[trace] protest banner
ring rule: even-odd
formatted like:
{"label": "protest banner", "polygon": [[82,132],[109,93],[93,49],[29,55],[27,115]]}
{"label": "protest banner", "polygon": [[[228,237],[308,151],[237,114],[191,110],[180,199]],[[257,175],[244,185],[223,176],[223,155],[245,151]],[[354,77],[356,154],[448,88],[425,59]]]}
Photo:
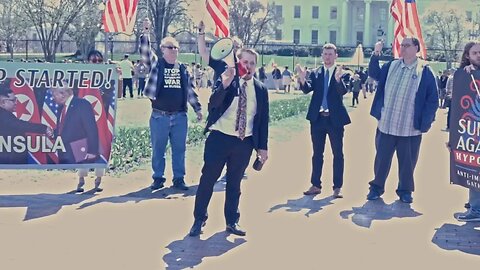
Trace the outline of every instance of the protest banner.
{"label": "protest banner", "polygon": [[480,71],[475,71],[470,74],[459,68],[454,75],[454,82],[451,108],[450,133],[449,144],[451,148],[450,161],[450,175],[451,183],[474,189],[480,191],[480,94]]}
{"label": "protest banner", "polygon": [[[20,168],[31,169],[54,168],[64,169],[71,168],[86,168],[107,167],[110,158],[115,126],[116,94],[118,90],[118,75],[114,65],[75,64],[27,63],[2,63],[0,70],[0,126],[0,168]],[[10,106],[8,102],[13,102],[14,106]]]}

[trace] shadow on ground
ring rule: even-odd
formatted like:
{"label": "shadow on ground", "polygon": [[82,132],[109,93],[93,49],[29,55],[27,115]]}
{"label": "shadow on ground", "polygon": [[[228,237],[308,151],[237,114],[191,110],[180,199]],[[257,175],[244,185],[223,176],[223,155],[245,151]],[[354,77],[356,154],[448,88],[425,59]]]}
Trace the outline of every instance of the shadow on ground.
{"label": "shadow on ground", "polygon": [[309,210],[305,214],[306,218],[322,210],[325,206],[332,205],[331,201],[335,199],[331,196],[318,200],[314,200],[314,196],[304,196],[298,199],[287,200],[286,204],[281,204],[271,207],[268,213],[272,213],[272,212],[280,209],[284,209],[288,212],[299,212],[303,210]]}
{"label": "shadow on ground", "polygon": [[476,255],[480,255],[480,222],[468,222],[463,225],[448,224],[444,224],[439,228],[437,228],[435,233],[432,239],[432,243],[445,250],[457,250],[466,253]]}
{"label": "shadow on ground", "polygon": [[0,208],[21,207],[26,207],[27,209],[24,221],[48,216],[56,214],[63,206],[78,204],[95,196],[92,192],[87,192],[83,194],[42,194],[20,195],[0,195]]}
{"label": "shadow on ground", "polygon": [[380,199],[372,201],[367,201],[363,206],[359,207],[353,207],[352,210],[346,210],[341,212],[340,215],[343,219],[348,219],[351,215],[351,219],[353,223],[361,227],[370,228],[374,220],[389,220],[393,218],[397,218],[416,217],[422,215],[421,213],[417,212],[411,208],[411,204],[404,203],[398,200],[390,204],[386,204],[381,197]]}
{"label": "shadow on ground", "polygon": [[[124,195],[101,198],[94,201],[85,203],[81,205],[78,209],[83,209],[97,204],[104,203],[122,203],[133,202],[138,203],[142,201],[148,200],[161,199],[177,199],[190,197],[195,196],[198,186],[199,185],[189,186],[189,190],[184,191],[175,188],[171,186],[154,191],[147,187]],[[214,185],[214,192],[220,192],[225,191],[225,182],[219,181]]]}
{"label": "shadow on ground", "polygon": [[175,241],[169,244],[166,248],[170,250],[171,252],[163,256],[163,261],[164,259],[166,269],[173,270],[189,268],[192,268],[202,263],[203,259],[207,257],[218,257],[239,246],[247,242],[244,238],[234,238],[232,242],[227,239],[230,234],[223,231],[213,235],[207,239],[203,240],[197,237],[184,236],[186,237],[184,239]]}

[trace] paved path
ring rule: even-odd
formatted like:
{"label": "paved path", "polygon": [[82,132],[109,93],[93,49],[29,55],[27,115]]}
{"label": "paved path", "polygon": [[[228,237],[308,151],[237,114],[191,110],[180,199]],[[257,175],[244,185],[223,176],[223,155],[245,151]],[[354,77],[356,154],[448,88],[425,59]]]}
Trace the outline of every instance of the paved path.
{"label": "paved path", "polygon": [[[460,211],[467,197],[466,189],[448,184],[448,158],[444,143],[448,134],[440,131],[445,125],[445,110],[440,110],[431,132],[424,136],[416,176],[416,190],[412,206],[398,202],[394,191],[397,181],[397,167],[394,161],[383,200],[368,203],[365,198],[373,172],[375,120],[368,115],[371,96],[351,113],[352,124],[346,128],[345,145],[346,169],[345,176],[344,199],[333,199],[330,192],[332,159],[331,152],[327,146],[323,193],[315,197],[303,196],[302,192],[309,187],[311,144],[306,120],[300,119],[290,139],[286,140],[280,135],[282,131],[276,128],[270,146],[270,160],[261,173],[248,171],[248,179],[243,183],[240,208],[242,213],[241,224],[248,232],[245,238],[229,235],[224,232],[223,207],[224,195],[222,183],[217,184],[209,209],[210,218],[201,238],[191,238],[186,235],[192,223],[194,189],[182,194],[168,188],[152,193],[148,188],[150,171],[147,167],[120,178],[106,176],[104,183],[105,191],[101,194],[66,194],[75,184],[75,176],[71,173],[35,171],[0,171],[0,269],[182,269],[192,267],[203,269],[321,269],[325,268],[394,269],[419,269],[422,265],[435,269],[476,269],[480,264],[480,224],[463,224],[454,220],[453,213]],[[199,150],[190,156],[188,171],[189,183],[195,188],[198,182],[201,161],[191,159],[200,157]]]}

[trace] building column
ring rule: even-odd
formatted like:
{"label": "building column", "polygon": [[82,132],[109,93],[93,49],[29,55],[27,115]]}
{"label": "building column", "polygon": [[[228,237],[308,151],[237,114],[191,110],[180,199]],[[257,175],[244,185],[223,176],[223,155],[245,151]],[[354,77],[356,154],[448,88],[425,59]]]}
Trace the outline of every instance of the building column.
{"label": "building column", "polygon": [[364,44],[362,44],[364,47],[373,45],[371,44],[371,38],[371,17],[370,19],[371,13],[371,6],[372,0],[365,0],[365,12],[364,17],[365,15],[364,22]]}
{"label": "building column", "polygon": [[344,45],[343,46],[347,45],[348,41],[348,12],[348,4],[349,0],[344,0],[342,4],[341,17],[340,39],[340,45]]}

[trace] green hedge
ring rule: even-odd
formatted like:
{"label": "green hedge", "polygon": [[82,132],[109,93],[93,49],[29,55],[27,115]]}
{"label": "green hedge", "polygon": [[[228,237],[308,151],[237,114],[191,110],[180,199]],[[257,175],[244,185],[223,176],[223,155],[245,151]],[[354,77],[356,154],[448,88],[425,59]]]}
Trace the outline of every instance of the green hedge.
{"label": "green hedge", "polygon": [[[134,169],[140,164],[150,160],[151,156],[150,131],[148,127],[140,128],[121,128],[117,130],[116,135],[115,142],[112,147],[112,154],[110,162],[110,170],[114,172],[128,172]],[[294,116],[306,111],[310,100],[310,96],[301,96],[297,98],[285,100],[278,100],[270,102],[270,121],[273,122],[289,117]],[[203,134],[204,124],[190,122],[187,137],[187,145],[197,145],[203,143],[205,139],[205,135]]]}

